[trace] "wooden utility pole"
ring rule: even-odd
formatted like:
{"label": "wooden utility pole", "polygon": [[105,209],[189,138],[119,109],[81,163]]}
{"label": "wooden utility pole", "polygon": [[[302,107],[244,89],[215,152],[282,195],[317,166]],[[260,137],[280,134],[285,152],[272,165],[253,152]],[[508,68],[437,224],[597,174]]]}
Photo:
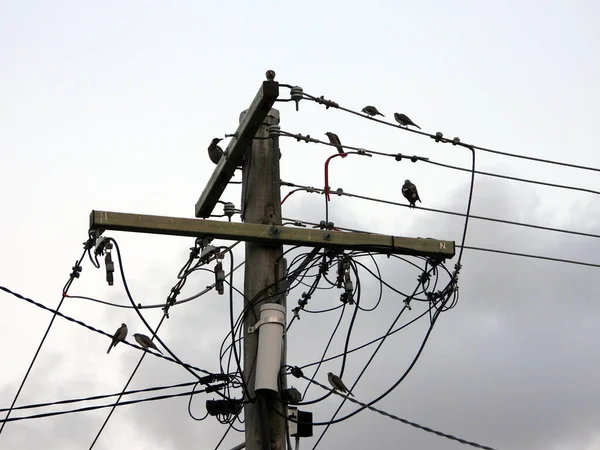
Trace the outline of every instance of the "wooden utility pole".
{"label": "wooden utility pole", "polygon": [[[271,109],[258,133],[246,158],[243,179],[245,187],[245,199],[242,199],[246,222],[275,226],[281,226],[281,208],[279,154],[278,137],[268,138],[267,126],[279,124],[279,111]],[[283,263],[283,246],[279,244],[265,246],[247,241],[245,251],[245,274],[244,285],[245,305],[248,309],[244,321],[244,375],[251,398],[256,396],[254,389],[258,340],[258,332],[249,333],[249,327],[253,327],[260,317],[260,305],[264,303],[263,298],[270,297],[267,301],[271,303],[281,302],[282,296],[274,296],[278,287],[277,281],[281,278]],[[285,450],[285,420],[282,416],[284,412],[274,393],[267,391],[259,391],[257,401],[245,404],[245,428],[246,446],[248,450]],[[262,442],[268,435],[270,443]],[[259,294],[258,298],[249,304]],[[279,416],[274,409],[279,411]]]}
{"label": "wooden utility pole", "polygon": [[[239,126],[196,204],[195,216],[202,219],[179,218],[103,211],[93,211],[90,215],[90,230],[98,232],[110,230],[246,241],[244,293],[246,299],[244,305],[248,307],[244,320],[243,376],[251,398],[258,400],[245,405],[246,450],[285,450],[286,437],[284,411],[277,396],[282,394],[269,389],[261,389],[255,394],[256,361],[260,330],[249,330],[260,319],[260,306],[264,303],[279,303],[285,307],[285,297],[279,293],[288,289],[295,275],[291,274],[288,280],[281,280],[285,272],[285,262],[283,258],[283,245],[295,245],[313,247],[315,253],[320,248],[424,256],[441,261],[452,258],[455,253],[454,241],[402,237],[367,233],[354,233],[326,230],[283,227],[281,221],[279,161],[280,155],[277,133],[268,133],[268,126],[279,124],[279,112],[272,107],[279,94],[279,84],[274,81],[275,72],[267,71],[267,81],[263,82],[248,110],[241,114]],[[243,161],[242,218],[246,223],[231,223],[204,219],[210,216],[234,173]],[[281,364],[285,364],[286,341],[284,333]],[[282,379],[282,389],[287,384]]]}

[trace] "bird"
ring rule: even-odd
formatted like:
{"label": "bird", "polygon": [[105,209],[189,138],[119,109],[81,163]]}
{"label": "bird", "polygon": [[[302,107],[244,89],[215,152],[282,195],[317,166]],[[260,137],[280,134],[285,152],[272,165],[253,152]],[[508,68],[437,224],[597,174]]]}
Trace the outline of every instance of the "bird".
{"label": "bird", "polygon": [[367,106],[365,106],[362,110],[362,112],[370,116],[374,116],[381,115],[382,117],[386,117],[381,113],[379,112],[375,106],[369,105]]}
{"label": "bird", "polygon": [[137,333],[133,335],[133,336],[143,349],[146,350],[149,348],[152,348],[156,350],[162,354],[162,351],[159,350],[149,337],[143,334]]}
{"label": "bird", "polygon": [[407,179],[402,187],[402,193],[405,198],[409,201],[410,207],[414,207],[416,202],[417,201],[421,202],[416,186]]}
{"label": "bird", "polygon": [[411,125],[421,129],[421,128],[412,121],[409,117],[404,114],[400,113],[394,113],[394,117],[395,119],[400,125],[405,126]]}
{"label": "bird", "polygon": [[265,75],[266,75],[267,81],[274,81],[276,74],[273,70],[268,70]]}
{"label": "bird", "polygon": [[223,150],[221,148],[218,144],[222,139],[220,138],[216,138],[212,139],[211,143],[208,148],[208,153],[211,160],[214,164],[218,164],[223,154]]}
{"label": "bird", "polygon": [[335,146],[340,154],[345,154],[345,152],[341,144],[341,142],[337,134],[336,134],[332,132],[326,132],[325,134],[328,138],[331,144]]}
{"label": "bird", "polygon": [[347,393],[352,396],[354,396],[347,388],[339,376],[336,375],[331,372],[328,372],[328,380],[334,389],[339,391],[343,393]]}
{"label": "bird", "polygon": [[112,338],[112,341],[107,351],[107,355],[111,350],[111,349],[117,345],[119,341],[124,341],[127,335],[128,330],[126,324],[122,323],[120,327],[117,329]]}

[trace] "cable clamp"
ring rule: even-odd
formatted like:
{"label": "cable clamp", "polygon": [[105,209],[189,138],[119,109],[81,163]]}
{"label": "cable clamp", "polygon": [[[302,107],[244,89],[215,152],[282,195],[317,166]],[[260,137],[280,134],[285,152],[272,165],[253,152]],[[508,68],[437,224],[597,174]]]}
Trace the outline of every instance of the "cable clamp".
{"label": "cable clamp", "polygon": [[284,319],[275,316],[271,316],[269,317],[263,318],[256,322],[254,326],[252,326],[248,327],[248,333],[253,333],[257,331],[260,326],[261,326],[268,323],[277,323],[283,325],[281,326],[285,326],[285,322]]}

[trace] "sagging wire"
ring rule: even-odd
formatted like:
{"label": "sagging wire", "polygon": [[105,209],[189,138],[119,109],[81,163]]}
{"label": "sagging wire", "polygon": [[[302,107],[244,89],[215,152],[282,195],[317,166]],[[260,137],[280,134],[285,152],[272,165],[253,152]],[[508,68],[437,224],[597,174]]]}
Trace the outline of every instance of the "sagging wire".
{"label": "sagging wire", "polygon": [[356,116],[395,128],[399,128],[403,130],[431,138],[437,143],[445,143],[464,147],[504,156],[522,159],[549,164],[596,172],[600,172],[600,168],[569,163],[546,159],[532,157],[506,152],[495,150],[489,148],[461,142],[460,138],[456,137],[451,139],[443,137],[443,133],[438,131],[434,134],[421,131],[373,117],[363,113],[341,106],[336,102],[326,99],[322,96],[318,97],[305,93],[301,87],[295,86],[296,94],[296,98],[298,102],[303,99],[315,102],[326,107],[326,109],[333,108],[338,109]]}
{"label": "sagging wire", "polygon": [[26,382],[45,341],[48,335],[56,317],[61,307],[74,280],[79,277],[82,270],[82,262],[86,254],[87,254],[94,265],[98,262],[93,260],[90,252],[93,246],[95,237],[88,233],[88,238],[83,244],[84,249],[82,254],[73,267],[68,280],[62,290],[62,295],[58,305],[50,321],[26,372],[14,397],[10,407],[5,417],[5,421],[0,426],[0,435],[5,427],[6,422],[9,418],[12,410]]}
{"label": "sagging wire", "polygon": [[[298,133],[292,133],[281,130],[279,130],[280,136],[293,138],[299,141],[324,145],[333,147],[337,149],[340,156],[344,157],[350,152],[340,151],[340,149],[347,150],[353,150],[358,154],[368,156],[373,156],[373,155],[389,157],[393,158],[397,161],[402,161],[403,159],[407,159],[413,162],[422,161],[429,161],[430,158],[416,155],[405,155],[401,153],[388,153],[360,147],[346,145],[339,143],[326,142],[312,137],[309,135],[305,135]],[[338,140],[340,139],[335,135]]]}
{"label": "sagging wire", "polygon": [[[183,363],[170,349],[162,340],[150,326],[135,303],[127,282],[124,271],[121,252],[117,241],[113,238],[108,238],[113,242],[117,255],[119,265],[119,269],[124,289],[130,302],[135,309],[138,316],[152,335],[171,356],[175,361],[199,381],[203,384],[204,380],[189,368],[187,364]],[[166,311],[164,311],[163,317],[167,317],[168,307],[169,303],[172,301],[174,296],[178,293],[177,289],[172,289],[165,304]],[[216,391],[218,395],[225,397],[222,393]],[[209,371],[205,373],[212,375]]]}
{"label": "sagging wire", "polygon": [[[361,407],[369,409],[385,416],[422,430],[466,445],[485,450],[495,450],[491,447],[482,445],[472,441],[468,441],[450,434],[441,432],[419,424],[399,417],[365,403],[359,401],[352,398],[346,398],[350,401],[361,406]],[[345,394],[341,393],[313,380],[309,381],[317,385],[325,390],[340,396],[345,397]],[[309,379],[304,376],[301,377],[307,380]]]}

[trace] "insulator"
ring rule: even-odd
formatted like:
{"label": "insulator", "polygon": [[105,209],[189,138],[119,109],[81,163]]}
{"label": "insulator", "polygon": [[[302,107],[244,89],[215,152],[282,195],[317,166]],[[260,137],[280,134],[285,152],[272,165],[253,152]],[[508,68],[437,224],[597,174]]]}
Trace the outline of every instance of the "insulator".
{"label": "insulator", "polygon": [[277,125],[272,125],[267,128],[269,138],[275,138],[280,136],[280,127]]}
{"label": "insulator", "polygon": [[296,105],[296,111],[300,110],[299,109],[299,102],[303,97],[303,90],[301,87],[297,86],[292,88],[291,87],[290,94],[291,99],[295,101]]}
{"label": "insulator", "polygon": [[235,214],[235,206],[233,203],[229,202],[228,202],[224,204],[223,208],[224,214],[230,218]]}

